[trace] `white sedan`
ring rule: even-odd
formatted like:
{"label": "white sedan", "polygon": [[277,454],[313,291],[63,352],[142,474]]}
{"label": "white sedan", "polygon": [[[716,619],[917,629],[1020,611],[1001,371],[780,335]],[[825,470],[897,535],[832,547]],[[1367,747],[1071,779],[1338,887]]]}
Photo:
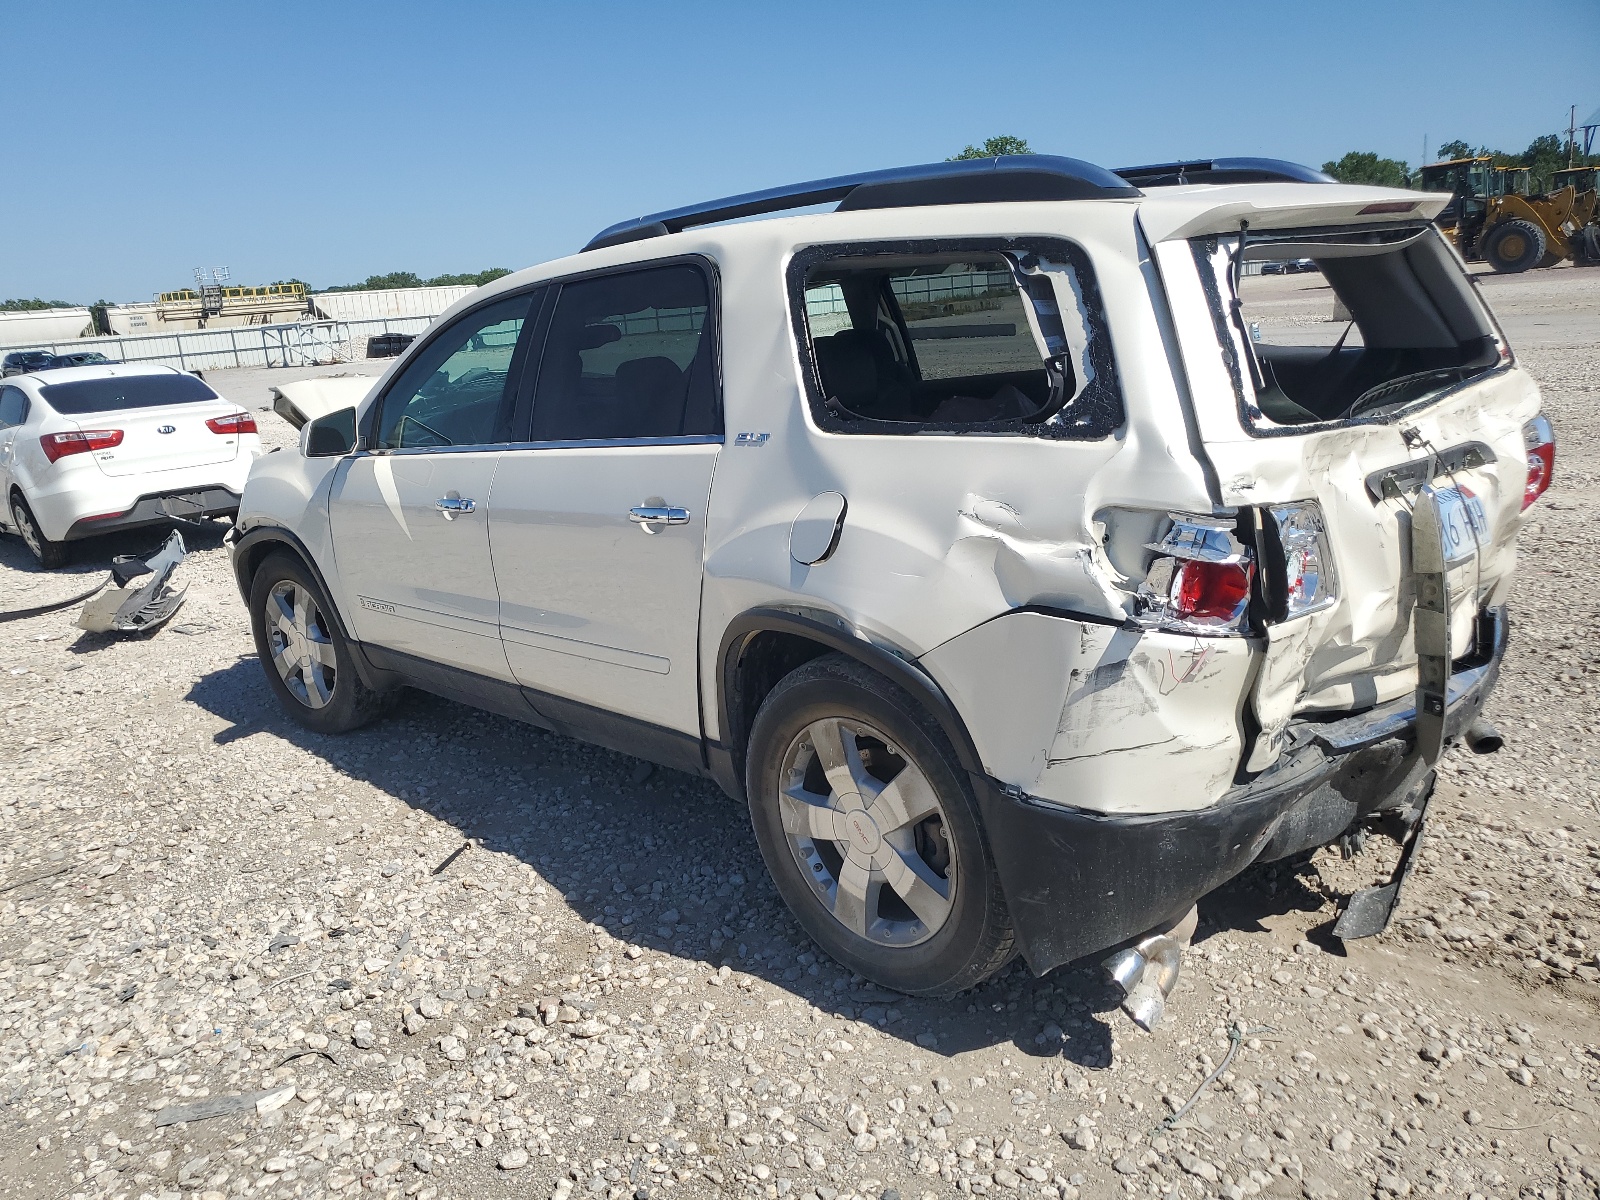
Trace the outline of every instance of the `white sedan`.
{"label": "white sedan", "polygon": [[220,396],[198,377],[166,366],[116,364],[49,370],[7,378],[0,388],[0,484],[5,500],[0,509],[0,526],[19,534],[43,568],[64,565],[69,542],[118,529],[235,514],[250,467],[262,451],[254,417]]}

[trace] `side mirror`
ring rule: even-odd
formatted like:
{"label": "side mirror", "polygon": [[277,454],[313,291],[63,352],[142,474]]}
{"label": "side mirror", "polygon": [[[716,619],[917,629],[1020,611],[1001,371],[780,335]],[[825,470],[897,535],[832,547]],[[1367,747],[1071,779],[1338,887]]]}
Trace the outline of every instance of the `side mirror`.
{"label": "side mirror", "polygon": [[356,445],[356,410],[352,407],[333,412],[308,423],[304,429],[302,441],[302,452],[305,457],[337,457],[345,455],[354,450]]}

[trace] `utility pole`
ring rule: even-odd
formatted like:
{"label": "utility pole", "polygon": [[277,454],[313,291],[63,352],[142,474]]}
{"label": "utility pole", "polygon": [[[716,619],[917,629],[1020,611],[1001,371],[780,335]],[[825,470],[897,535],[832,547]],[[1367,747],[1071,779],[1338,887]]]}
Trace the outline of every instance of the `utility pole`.
{"label": "utility pole", "polygon": [[1570,107],[1569,116],[1567,167],[1574,166],[1576,124],[1575,119],[1575,105]]}

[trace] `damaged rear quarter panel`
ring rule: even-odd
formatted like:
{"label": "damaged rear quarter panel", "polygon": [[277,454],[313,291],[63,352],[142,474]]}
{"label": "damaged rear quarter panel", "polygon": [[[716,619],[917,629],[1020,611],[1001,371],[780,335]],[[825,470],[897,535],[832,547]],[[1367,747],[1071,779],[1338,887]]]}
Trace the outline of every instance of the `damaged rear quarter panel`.
{"label": "damaged rear quarter panel", "polygon": [[[1188,447],[1184,413],[1154,313],[1131,205],[1087,202],[1080,205],[962,206],[919,216],[914,226],[918,239],[950,239],[1069,238],[1087,252],[1099,287],[1127,418],[1111,436],[1085,440],[950,433],[829,433],[810,418],[804,362],[795,339],[786,282],[789,260],[799,251],[837,239],[826,217],[708,229],[682,239],[718,262],[723,285],[724,397],[729,443],[719,459],[708,516],[701,646],[705,727],[717,737],[715,655],[729,621],[752,608],[794,606],[831,611],[862,635],[914,657],[1008,611],[1032,605],[1071,609],[1119,622],[1126,618],[1133,584],[1117,578],[1102,553],[1097,513],[1112,506],[1210,511],[1206,478]],[[823,563],[805,567],[789,557],[790,525],[808,502],[823,490],[844,494],[848,509],[835,552]],[[909,218],[897,209],[853,214],[851,242],[905,241]],[[738,442],[740,431],[772,434],[769,440]],[[986,715],[962,709],[964,720],[980,723]]]}
{"label": "damaged rear quarter panel", "polygon": [[1232,783],[1242,754],[1240,714],[1256,658],[1246,639],[1201,637],[1134,629],[1036,612],[1003,615],[938,647],[920,660],[962,711],[986,767],[997,780],[1037,798],[1098,812],[1131,814],[1200,808],[1214,803]]}

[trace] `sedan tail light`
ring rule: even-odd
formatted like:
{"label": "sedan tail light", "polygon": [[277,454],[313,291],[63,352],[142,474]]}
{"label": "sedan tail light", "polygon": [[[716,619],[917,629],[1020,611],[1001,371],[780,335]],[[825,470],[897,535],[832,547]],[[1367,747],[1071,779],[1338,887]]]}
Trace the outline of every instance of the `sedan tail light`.
{"label": "sedan tail light", "polygon": [[48,460],[53,463],[66,456],[105,449],[120,445],[124,437],[123,430],[109,429],[66,432],[45,435],[40,439],[42,448]]}
{"label": "sedan tail light", "polygon": [[1526,451],[1527,474],[1521,507],[1524,511],[1545,492],[1552,482],[1555,451],[1553,428],[1548,418],[1541,414],[1524,425],[1523,432]]}
{"label": "sedan tail light", "polygon": [[220,435],[253,434],[259,432],[253,415],[245,412],[240,412],[207,420],[206,425],[213,432]]}
{"label": "sedan tail light", "polygon": [[1255,570],[1254,553],[1236,537],[1233,519],[1170,513],[1171,525],[1160,541],[1147,546],[1157,554],[1139,591],[1141,606],[1140,623],[1150,627],[1193,634],[1217,636],[1244,635]]}

